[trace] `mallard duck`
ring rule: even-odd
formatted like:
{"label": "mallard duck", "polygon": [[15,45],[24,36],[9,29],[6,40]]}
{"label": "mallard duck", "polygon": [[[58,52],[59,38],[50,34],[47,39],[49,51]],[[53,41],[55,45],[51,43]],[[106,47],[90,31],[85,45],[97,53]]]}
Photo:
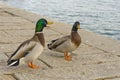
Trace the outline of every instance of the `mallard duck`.
{"label": "mallard duck", "polygon": [[45,41],[43,31],[44,27],[47,27],[47,24],[52,24],[52,22],[47,22],[47,20],[42,18],[43,19],[39,19],[36,24],[36,27],[34,36],[30,39],[23,42],[11,56],[8,60],[7,63],[7,65],[11,66],[15,66],[19,65],[20,61],[20,59],[24,57],[25,62],[27,63],[30,68],[40,68],[34,64],[33,65],[34,59],[35,61],[42,52],[45,46]]}
{"label": "mallard duck", "polygon": [[75,22],[72,28],[71,35],[68,35],[57,39],[53,40],[47,45],[49,49],[55,51],[59,52],[64,53],[65,60],[69,61],[72,60],[72,56],[69,54],[67,54],[73,51],[77,48],[78,48],[81,42],[81,38],[77,31],[78,31],[79,28],[80,30],[80,24],[77,20],[77,22]]}

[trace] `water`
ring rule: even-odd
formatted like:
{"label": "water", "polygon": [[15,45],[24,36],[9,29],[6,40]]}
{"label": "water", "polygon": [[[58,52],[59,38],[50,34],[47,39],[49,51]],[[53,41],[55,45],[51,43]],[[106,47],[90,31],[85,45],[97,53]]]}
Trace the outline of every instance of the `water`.
{"label": "water", "polygon": [[116,39],[120,40],[120,0],[0,0],[1,1],[5,2],[16,7],[24,9],[40,14],[50,17],[63,22],[72,24],[76,21],[80,21],[81,25],[82,28],[93,31],[94,32],[99,33],[99,34],[108,36],[113,38]]}

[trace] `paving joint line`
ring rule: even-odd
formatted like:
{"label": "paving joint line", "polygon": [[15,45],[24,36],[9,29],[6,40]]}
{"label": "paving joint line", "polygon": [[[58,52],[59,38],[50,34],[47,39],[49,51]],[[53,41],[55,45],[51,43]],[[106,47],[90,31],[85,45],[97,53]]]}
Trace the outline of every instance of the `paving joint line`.
{"label": "paving joint line", "polygon": [[105,53],[112,53],[99,48],[86,43],[82,43],[89,46],[90,47],[92,47],[102,51]]}
{"label": "paving joint line", "polygon": [[37,59],[39,60],[47,66],[52,69],[53,69],[53,66],[52,66],[43,60],[39,58]]}
{"label": "paving joint line", "polygon": [[64,34],[60,32],[50,28],[51,30],[61,34],[61,35],[65,35]]}
{"label": "paving joint line", "polygon": [[120,78],[120,76],[109,76],[111,77],[107,77],[95,79],[96,80],[104,80],[111,79]]}
{"label": "paving joint line", "polygon": [[35,21],[32,21],[26,18],[19,15],[17,15],[8,11],[7,11],[3,9],[4,11],[5,12],[11,15],[13,15],[17,17],[20,17],[32,23],[35,23]]}
{"label": "paving joint line", "polygon": [[6,52],[4,53],[9,59],[9,57]]}
{"label": "paving joint line", "polygon": [[21,80],[14,74],[16,73],[12,74],[12,76],[17,80]]}
{"label": "paving joint line", "polygon": [[18,16],[10,12],[4,10],[4,12],[12,16],[17,16],[18,18]]}
{"label": "paving joint line", "polygon": [[16,80],[21,80],[19,79],[14,75],[16,74],[4,74],[2,75],[7,75],[11,76]]}
{"label": "paving joint line", "polygon": [[98,65],[101,64],[109,63],[112,62],[110,63],[115,62],[120,61],[120,60],[116,60],[112,61],[101,61],[90,63],[86,64],[88,63],[85,64],[84,62],[82,65],[90,65],[93,64],[91,65],[96,64]]}
{"label": "paving joint line", "polygon": [[6,30],[4,31],[9,30],[33,30],[35,28],[30,28],[32,29],[0,29],[0,31]]}

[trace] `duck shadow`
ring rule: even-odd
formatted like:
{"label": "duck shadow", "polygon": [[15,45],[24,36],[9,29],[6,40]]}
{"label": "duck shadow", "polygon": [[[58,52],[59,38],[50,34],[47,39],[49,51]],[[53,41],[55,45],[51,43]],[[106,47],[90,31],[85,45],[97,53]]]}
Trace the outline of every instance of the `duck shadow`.
{"label": "duck shadow", "polygon": [[[60,58],[63,58],[64,57],[64,53],[56,52],[50,51],[49,54],[49,56]],[[79,55],[73,52],[71,52],[70,55],[72,56],[76,56]],[[48,54],[48,53],[47,52],[47,54]]]}

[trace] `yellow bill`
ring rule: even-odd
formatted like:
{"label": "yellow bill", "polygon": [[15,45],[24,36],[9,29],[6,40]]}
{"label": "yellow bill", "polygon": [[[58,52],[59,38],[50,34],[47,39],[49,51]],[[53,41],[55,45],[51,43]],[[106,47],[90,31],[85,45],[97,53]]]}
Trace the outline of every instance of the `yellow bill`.
{"label": "yellow bill", "polygon": [[53,22],[49,22],[46,24],[50,25],[54,23]]}
{"label": "yellow bill", "polygon": [[78,25],[77,28],[80,29],[80,25]]}
{"label": "yellow bill", "polygon": [[48,25],[50,25],[54,23],[52,22],[47,22],[47,23],[47,27],[51,27],[49,26]]}

